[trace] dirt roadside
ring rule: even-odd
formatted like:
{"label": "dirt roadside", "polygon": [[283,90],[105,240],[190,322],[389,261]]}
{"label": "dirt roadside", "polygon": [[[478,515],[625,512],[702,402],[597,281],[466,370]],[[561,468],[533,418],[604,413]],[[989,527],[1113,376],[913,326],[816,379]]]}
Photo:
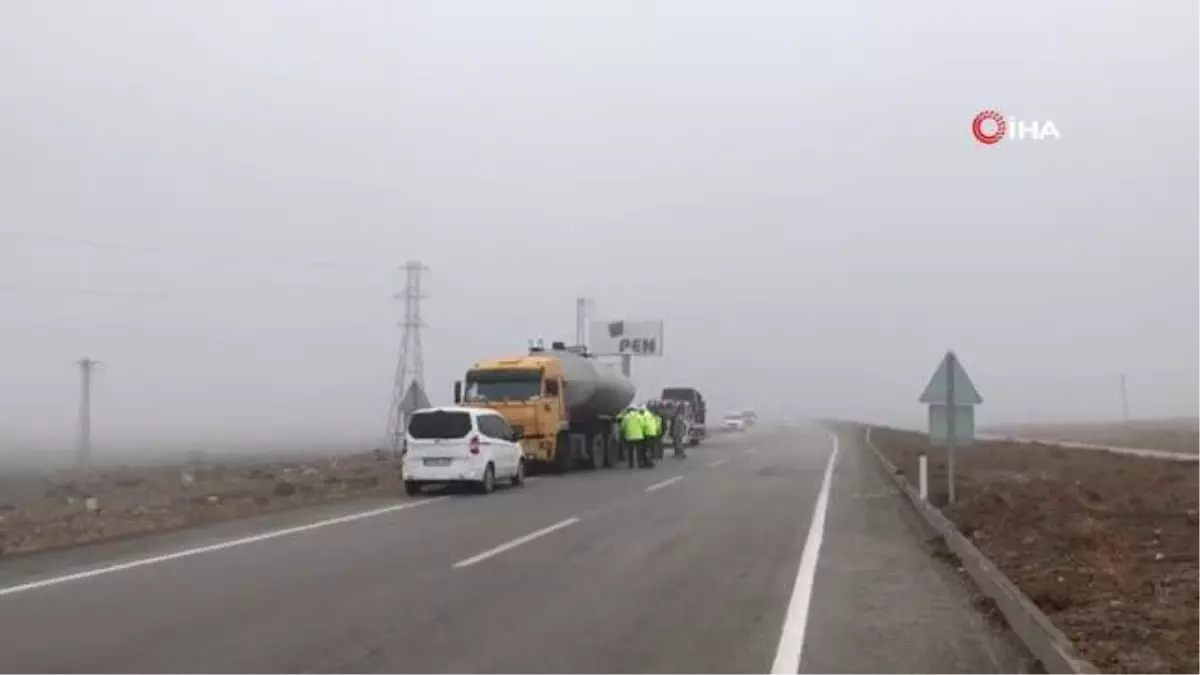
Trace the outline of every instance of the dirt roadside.
{"label": "dirt roadside", "polygon": [[1180,418],[1167,420],[1149,420],[1122,422],[1066,424],[1038,424],[1020,425],[997,428],[989,431],[998,435],[1053,441],[1060,441],[1195,454],[1200,453],[1200,421],[1196,418]]}
{"label": "dirt roadside", "polygon": [[1080,655],[1105,672],[1200,673],[1200,624],[1198,620],[1200,550],[1197,516],[1200,499],[1200,470],[1197,465],[1054,446],[984,442],[956,454],[957,505],[946,508],[945,451],[929,447],[924,434],[875,427],[871,440],[914,485],[917,481],[918,456],[928,454],[930,499],[1074,642]]}
{"label": "dirt roadside", "polygon": [[3,497],[0,501],[0,561],[11,556],[185,528],[352,498],[388,494],[401,494],[400,483],[389,457],[381,452],[318,460],[253,464],[140,468],[125,467],[94,470],[82,475],[65,472],[41,476],[5,476]]}

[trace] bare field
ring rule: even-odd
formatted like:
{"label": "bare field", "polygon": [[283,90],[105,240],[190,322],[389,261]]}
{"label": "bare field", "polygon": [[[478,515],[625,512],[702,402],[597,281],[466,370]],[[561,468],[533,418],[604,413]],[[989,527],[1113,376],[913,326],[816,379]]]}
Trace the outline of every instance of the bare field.
{"label": "bare field", "polygon": [[93,470],[82,474],[66,471],[47,474],[8,472],[0,475],[0,559],[7,555],[23,554],[200,525],[355,497],[399,492],[399,481],[387,453],[365,453],[346,457],[303,460],[224,463],[199,466],[122,467]]}
{"label": "bare field", "polygon": [[1196,454],[1200,452],[1200,418],[1178,418],[1174,419],[1119,422],[1015,425],[993,428],[990,432],[1002,435],[1050,441],[1061,441]]}
{"label": "bare field", "polygon": [[1040,444],[985,442],[956,453],[957,505],[946,507],[947,480],[944,449],[930,448],[923,434],[875,427],[871,440],[915,486],[919,454],[928,455],[930,499],[1075,643],[1079,653],[1105,672],[1200,673],[1198,609],[1200,552],[1197,519],[1200,486],[1198,465]]}

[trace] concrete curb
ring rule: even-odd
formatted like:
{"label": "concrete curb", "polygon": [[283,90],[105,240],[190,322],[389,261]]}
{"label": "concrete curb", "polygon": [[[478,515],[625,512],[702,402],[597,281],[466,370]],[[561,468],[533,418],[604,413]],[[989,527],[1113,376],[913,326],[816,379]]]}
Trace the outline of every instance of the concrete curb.
{"label": "concrete curb", "polygon": [[957,527],[936,508],[921,500],[916,490],[874,444],[870,437],[871,427],[864,425],[866,444],[915,509],[932,528],[943,536],[948,546],[960,559],[966,571],[981,591],[993,600],[1013,631],[1033,656],[1039,660],[1047,673],[1099,673],[1093,664],[1076,656],[1071,642],[992,562],[958,531]]}

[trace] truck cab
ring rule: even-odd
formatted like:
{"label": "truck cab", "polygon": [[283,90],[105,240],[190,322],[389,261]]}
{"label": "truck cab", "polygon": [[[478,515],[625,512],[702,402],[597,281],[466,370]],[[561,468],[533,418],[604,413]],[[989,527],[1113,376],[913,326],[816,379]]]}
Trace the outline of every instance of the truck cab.
{"label": "truck cab", "polygon": [[528,460],[553,463],[556,437],[564,427],[566,419],[562,397],[562,372],[557,361],[548,357],[531,355],[524,357],[478,361],[467,371],[463,383],[456,383],[456,401],[466,405],[492,409],[502,414],[522,437],[522,450]]}
{"label": "truck cab", "polygon": [[566,472],[582,462],[596,469],[615,464],[620,451],[614,417],[633,397],[632,383],[615,381],[611,374],[599,369],[585,353],[569,350],[561,343],[554,343],[550,351],[534,345],[526,355],[477,361],[468,370],[463,381],[455,382],[455,403],[492,409],[503,415],[520,435],[524,458],[533,466],[545,465],[559,472]]}

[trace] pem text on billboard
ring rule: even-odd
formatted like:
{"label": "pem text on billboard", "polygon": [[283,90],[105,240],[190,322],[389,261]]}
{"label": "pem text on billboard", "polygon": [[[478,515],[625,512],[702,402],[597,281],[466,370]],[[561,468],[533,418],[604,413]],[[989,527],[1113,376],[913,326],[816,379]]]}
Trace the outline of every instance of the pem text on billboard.
{"label": "pem text on billboard", "polygon": [[600,355],[624,355],[661,357],[663,353],[663,330],[664,324],[663,320],[643,321],[597,321],[592,323],[590,335],[590,352]]}

